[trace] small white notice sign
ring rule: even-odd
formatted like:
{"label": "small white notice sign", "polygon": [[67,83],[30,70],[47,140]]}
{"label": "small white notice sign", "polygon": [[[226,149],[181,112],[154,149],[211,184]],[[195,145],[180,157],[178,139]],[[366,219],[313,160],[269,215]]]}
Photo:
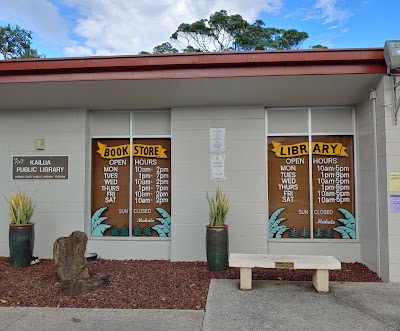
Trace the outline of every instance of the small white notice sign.
{"label": "small white notice sign", "polygon": [[210,152],[213,153],[221,153],[225,152],[225,128],[210,128]]}
{"label": "small white notice sign", "polygon": [[210,156],[211,170],[211,179],[225,179],[225,154],[211,154]]}

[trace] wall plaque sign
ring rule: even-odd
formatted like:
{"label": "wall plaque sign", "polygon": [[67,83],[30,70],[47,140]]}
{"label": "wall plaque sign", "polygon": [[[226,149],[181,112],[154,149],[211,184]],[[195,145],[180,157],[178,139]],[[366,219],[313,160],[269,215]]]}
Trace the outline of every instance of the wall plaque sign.
{"label": "wall plaque sign", "polygon": [[281,268],[290,269],[294,268],[294,262],[275,262],[275,268]]}
{"label": "wall plaque sign", "polygon": [[13,156],[12,164],[13,168],[12,175],[12,179],[68,179],[68,170],[69,156]]}
{"label": "wall plaque sign", "polygon": [[225,154],[212,154],[210,155],[211,169],[211,179],[225,179]]}
{"label": "wall plaque sign", "polygon": [[210,152],[213,153],[224,153],[225,151],[225,128],[210,128]]}

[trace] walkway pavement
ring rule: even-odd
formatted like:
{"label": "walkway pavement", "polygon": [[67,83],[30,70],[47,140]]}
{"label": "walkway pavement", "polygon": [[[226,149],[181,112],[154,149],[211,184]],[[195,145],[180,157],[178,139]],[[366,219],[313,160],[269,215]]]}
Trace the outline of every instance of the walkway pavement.
{"label": "walkway pavement", "polygon": [[305,282],[253,281],[253,288],[250,292],[238,290],[239,280],[212,280],[205,311],[181,310],[151,310],[39,308],[0,308],[0,330],[11,331],[50,331],[125,330],[155,331],[162,330],[192,331],[279,330],[300,330],[304,331],[315,330],[358,330],[367,331],[400,330],[400,283],[347,283],[331,282],[331,291],[325,295],[315,292],[311,283]]}

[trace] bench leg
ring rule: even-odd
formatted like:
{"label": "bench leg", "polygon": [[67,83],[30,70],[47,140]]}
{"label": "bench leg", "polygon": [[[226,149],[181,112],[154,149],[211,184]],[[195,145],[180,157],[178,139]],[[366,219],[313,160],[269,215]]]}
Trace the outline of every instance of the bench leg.
{"label": "bench leg", "polygon": [[252,268],[240,268],[240,289],[243,290],[251,290],[252,288]]}
{"label": "bench leg", "polygon": [[329,270],[313,270],[312,280],[315,288],[318,292],[329,292]]}

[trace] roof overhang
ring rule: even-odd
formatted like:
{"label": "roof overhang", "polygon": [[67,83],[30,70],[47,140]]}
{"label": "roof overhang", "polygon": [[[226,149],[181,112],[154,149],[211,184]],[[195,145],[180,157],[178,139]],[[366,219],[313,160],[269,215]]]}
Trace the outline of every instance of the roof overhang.
{"label": "roof overhang", "polygon": [[259,106],[348,105],[356,104],[361,101],[386,73],[386,66],[382,48],[375,49],[312,50],[296,51],[274,51],[174,54],[54,59],[40,59],[0,61],[0,109],[56,109],[77,108],[100,109],[141,109],[208,106]]}

